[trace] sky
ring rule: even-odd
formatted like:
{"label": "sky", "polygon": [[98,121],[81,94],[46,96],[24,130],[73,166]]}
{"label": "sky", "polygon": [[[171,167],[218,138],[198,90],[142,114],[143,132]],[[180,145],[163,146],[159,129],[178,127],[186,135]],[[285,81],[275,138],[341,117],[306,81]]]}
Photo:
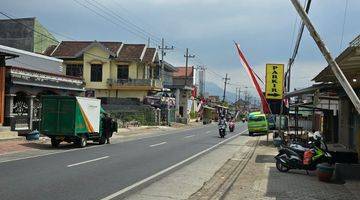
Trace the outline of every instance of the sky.
{"label": "sky", "polygon": [[[286,64],[291,54],[300,22],[297,14],[290,0],[158,0],[66,0],[58,1],[36,0],[27,1],[19,0],[3,0],[0,10],[14,17],[35,17],[60,40],[80,40],[121,41],[127,43],[147,43],[147,38],[151,36],[151,46],[155,47],[159,46],[159,40],[163,37],[168,46],[174,45],[175,50],[167,52],[165,60],[176,66],[184,65],[185,61],[184,54],[185,48],[189,48],[189,52],[196,57],[189,60],[189,65],[203,65],[207,68],[206,79],[222,87],[225,73],[229,73],[230,81],[229,90],[234,92],[236,87],[246,88],[251,93],[256,93],[239,61],[233,41],[239,43],[254,71],[264,78],[265,63],[281,63]],[[329,49],[335,57],[348,46],[348,43],[360,33],[360,0],[328,0],[319,1],[313,0],[309,14],[310,18]],[[291,84],[293,88],[302,88],[312,85],[311,79],[327,65],[307,30],[305,30],[303,38],[296,61],[293,67]],[[110,10],[106,12],[99,10],[98,3]],[[105,19],[96,14],[95,11],[106,17]],[[344,11],[348,2],[347,12]],[[301,0],[302,5],[305,0]]]}

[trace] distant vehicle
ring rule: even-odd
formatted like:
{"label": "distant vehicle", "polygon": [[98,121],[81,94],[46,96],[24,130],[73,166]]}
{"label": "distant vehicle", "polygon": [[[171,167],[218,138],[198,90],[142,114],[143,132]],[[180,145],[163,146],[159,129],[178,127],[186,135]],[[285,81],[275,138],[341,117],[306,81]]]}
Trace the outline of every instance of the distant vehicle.
{"label": "distant vehicle", "polygon": [[230,120],[229,123],[229,130],[230,132],[234,132],[235,127],[235,123],[234,120]]}
{"label": "distant vehicle", "polygon": [[268,131],[268,123],[265,114],[259,114],[259,112],[255,112],[257,113],[250,113],[248,117],[248,126],[249,136],[252,136],[254,132],[255,133],[267,133]]}
{"label": "distant vehicle", "polygon": [[147,104],[157,108],[171,108],[175,107],[175,104],[176,100],[173,94],[169,91],[161,91],[152,96],[146,96],[144,99],[144,104]]}
{"label": "distant vehicle", "polygon": [[[51,145],[56,148],[62,141],[73,142],[80,147],[85,147],[88,140],[92,140],[100,144],[104,144],[106,140],[103,130],[101,120],[104,116],[104,112],[101,107],[100,100],[92,98],[50,95],[52,96],[42,96],[42,105],[41,118],[40,133],[51,138]],[[112,123],[111,128],[114,132],[116,127]]]}

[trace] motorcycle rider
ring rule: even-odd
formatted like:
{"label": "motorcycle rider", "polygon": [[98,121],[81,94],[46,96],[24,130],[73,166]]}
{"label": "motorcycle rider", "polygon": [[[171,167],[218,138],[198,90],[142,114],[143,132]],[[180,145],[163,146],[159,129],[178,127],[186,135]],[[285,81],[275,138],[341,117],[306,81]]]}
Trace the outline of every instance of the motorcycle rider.
{"label": "motorcycle rider", "polygon": [[225,127],[227,127],[227,123],[226,119],[224,115],[220,115],[220,119],[218,125],[225,125]]}
{"label": "motorcycle rider", "polygon": [[226,136],[226,131],[227,123],[224,115],[220,115],[219,124],[218,122],[219,133],[221,138],[224,138],[225,134]]}

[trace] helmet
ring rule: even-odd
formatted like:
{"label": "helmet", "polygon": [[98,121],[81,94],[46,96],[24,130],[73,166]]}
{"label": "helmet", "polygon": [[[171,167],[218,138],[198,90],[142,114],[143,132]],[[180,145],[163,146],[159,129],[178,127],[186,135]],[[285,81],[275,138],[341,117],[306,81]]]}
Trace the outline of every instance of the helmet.
{"label": "helmet", "polygon": [[322,136],[319,131],[316,131],[314,134],[313,138],[316,140],[322,140]]}

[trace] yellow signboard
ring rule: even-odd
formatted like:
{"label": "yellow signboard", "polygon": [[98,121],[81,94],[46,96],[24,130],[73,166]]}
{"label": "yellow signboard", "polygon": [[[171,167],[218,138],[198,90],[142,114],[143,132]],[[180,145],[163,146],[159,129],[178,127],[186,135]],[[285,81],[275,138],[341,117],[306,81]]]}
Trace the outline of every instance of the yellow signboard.
{"label": "yellow signboard", "polygon": [[266,99],[282,99],[284,90],[284,64],[266,64],[266,91],[265,96],[266,94]]}

